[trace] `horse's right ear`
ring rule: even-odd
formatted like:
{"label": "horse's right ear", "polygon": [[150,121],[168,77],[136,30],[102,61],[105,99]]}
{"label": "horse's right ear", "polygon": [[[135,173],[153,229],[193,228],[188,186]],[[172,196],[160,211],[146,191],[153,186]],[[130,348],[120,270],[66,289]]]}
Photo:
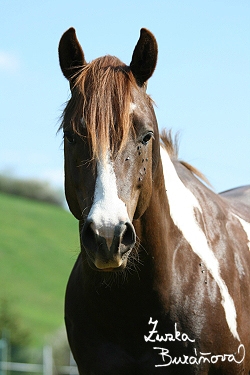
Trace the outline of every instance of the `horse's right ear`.
{"label": "horse's right ear", "polygon": [[130,65],[131,70],[139,85],[142,86],[152,75],[154,71],[156,66],[158,53],[158,49],[157,42],[154,36],[148,29],[142,28],[140,32],[140,37],[135,47]]}
{"label": "horse's right ear", "polygon": [[76,36],[75,28],[70,28],[63,34],[59,43],[59,60],[61,69],[65,77],[73,84],[75,78],[77,77],[77,73],[82,70],[82,69],[86,64],[83,51],[80,45]]}

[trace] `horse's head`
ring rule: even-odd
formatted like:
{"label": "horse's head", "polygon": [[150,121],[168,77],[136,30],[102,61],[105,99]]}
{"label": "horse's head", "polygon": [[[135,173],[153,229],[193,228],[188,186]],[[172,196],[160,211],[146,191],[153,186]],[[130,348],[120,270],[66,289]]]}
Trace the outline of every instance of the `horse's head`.
{"label": "horse's head", "polygon": [[105,56],[87,64],[81,47],[76,37],[75,31],[72,27],[62,36],[59,46],[59,55],[62,72],[69,81],[72,95],[65,109],[62,126],[64,133],[65,167],[65,189],[67,201],[71,211],[82,224],[81,237],[82,247],[86,252],[89,265],[96,270],[108,271],[122,269],[126,266],[128,256],[136,242],[136,234],[132,222],[142,216],[149,205],[152,192],[152,184],[154,172],[159,156],[159,138],[157,124],[151,100],[146,93],[146,83],[155,69],[157,58],[157,44],[153,35],[145,29],[141,29],[141,34],[128,67],[115,57]]}

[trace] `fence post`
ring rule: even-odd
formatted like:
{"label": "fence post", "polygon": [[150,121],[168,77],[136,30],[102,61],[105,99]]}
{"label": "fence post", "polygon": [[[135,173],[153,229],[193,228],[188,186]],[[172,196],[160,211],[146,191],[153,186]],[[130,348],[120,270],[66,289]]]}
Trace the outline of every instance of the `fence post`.
{"label": "fence post", "polygon": [[7,331],[4,329],[3,328],[2,335],[2,339],[0,339],[0,349],[1,353],[0,358],[0,375],[5,375],[7,374],[7,370],[1,367],[3,362],[7,363],[8,361],[8,346]]}
{"label": "fence post", "polygon": [[44,346],[43,351],[43,375],[53,375],[53,360],[52,351],[52,347],[47,345],[48,346]]}
{"label": "fence post", "polygon": [[76,370],[72,367],[75,366],[75,362],[71,351],[70,349],[70,364],[69,362],[70,368],[70,374],[68,375],[70,375],[74,374],[74,370]]}

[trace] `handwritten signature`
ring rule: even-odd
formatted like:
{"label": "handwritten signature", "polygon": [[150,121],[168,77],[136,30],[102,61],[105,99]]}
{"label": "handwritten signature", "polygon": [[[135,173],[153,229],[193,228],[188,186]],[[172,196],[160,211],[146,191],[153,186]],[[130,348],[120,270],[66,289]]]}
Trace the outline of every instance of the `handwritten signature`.
{"label": "handwritten signature", "polygon": [[[210,352],[206,353],[202,352],[197,352],[196,348],[194,348],[194,356],[180,355],[179,357],[175,357],[171,356],[169,349],[161,347],[153,347],[154,350],[159,350],[159,354],[161,357],[163,363],[154,366],[159,367],[182,364],[198,365],[205,362],[214,364],[219,361],[226,362],[224,361],[233,362],[239,364],[243,362],[245,357],[245,348],[243,344],[240,344],[236,353],[232,354],[221,354],[215,355]],[[181,333],[177,327],[177,323],[175,323],[174,328],[174,334],[169,333],[165,333],[163,336],[159,334],[157,329],[158,321],[156,320],[154,321],[151,317],[148,324],[152,324],[153,326],[152,330],[150,330],[148,335],[144,335],[145,342],[174,342],[172,341],[186,342],[187,341],[195,343],[195,340],[190,338],[186,333]]]}

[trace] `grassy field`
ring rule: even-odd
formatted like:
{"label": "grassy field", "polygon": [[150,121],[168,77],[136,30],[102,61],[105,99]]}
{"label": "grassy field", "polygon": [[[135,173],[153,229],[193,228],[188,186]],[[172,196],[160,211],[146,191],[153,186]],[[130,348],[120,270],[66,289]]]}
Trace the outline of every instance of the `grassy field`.
{"label": "grassy field", "polygon": [[24,326],[28,328],[32,335],[32,345],[40,345],[52,334],[63,325],[63,309],[65,289],[69,274],[79,251],[78,224],[71,214],[59,207],[12,196],[0,194],[0,302],[7,299],[12,308],[19,316]]}

